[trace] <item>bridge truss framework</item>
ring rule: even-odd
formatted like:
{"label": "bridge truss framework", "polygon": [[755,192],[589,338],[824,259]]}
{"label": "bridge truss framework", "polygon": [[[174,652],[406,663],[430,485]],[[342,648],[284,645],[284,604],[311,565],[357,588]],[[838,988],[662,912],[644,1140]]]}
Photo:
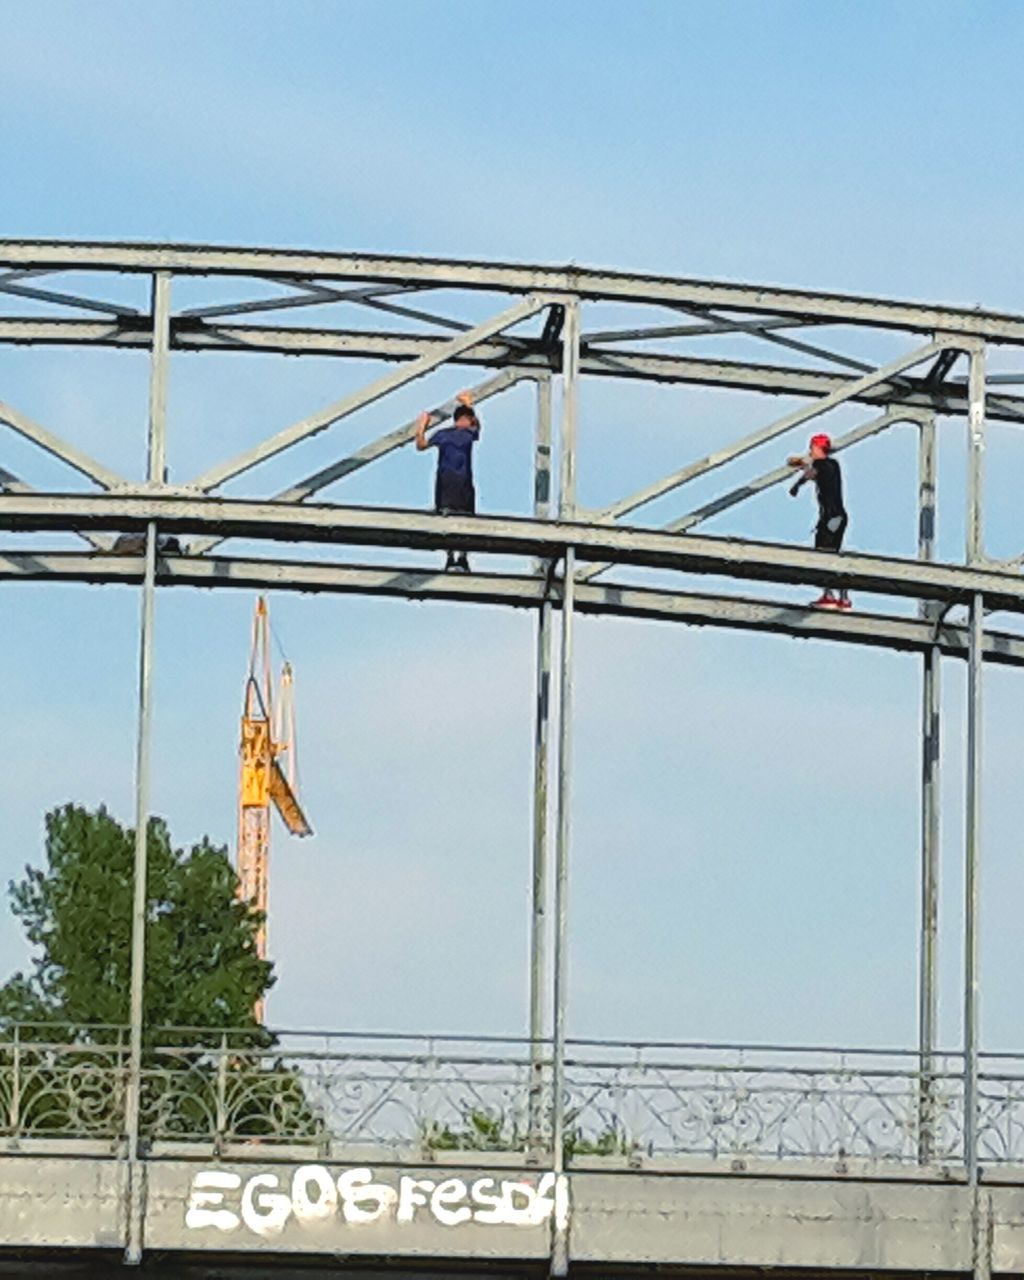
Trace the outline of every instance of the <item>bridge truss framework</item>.
{"label": "bridge truss framework", "polygon": [[[1024,612],[1024,589],[1017,562],[994,562],[984,552],[982,471],[987,420],[1024,425],[1023,375],[986,373],[992,349],[1024,347],[1024,316],[796,290],[595,270],[271,249],[0,240],[0,343],[147,350],[150,359],[147,470],[141,482],[119,474],[0,398],[0,423],[68,466],[90,487],[46,492],[0,467],[0,530],[75,533],[87,550],[0,552],[0,581],[141,582],[131,1026],[126,1122],[131,1178],[128,1257],[141,1257],[140,1097],[154,598],[157,585],[225,586],[350,593],[511,605],[537,613],[530,1015],[532,1132],[549,1121],[553,1171],[562,1173],[566,1131],[566,981],[571,820],[574,619],[578,613],[661,619],[916,651],[922,659],[921,882],[917,1157],[922,1168],[935,1158],[940,672],[943,655],[967,660],[962,1162],[968,1187],[979,1186],[978,902],[980,869],[982,664],[1024,665],[1024,637],[986,626],[990,611]],[[454,516],[318,501],[324,490],[413,440],[415,423],[407,423],[270,496],[224,497],[221,488],[413,381],[448,364],[487,370],[474,395],[480,403],[526,380],[536,386],[532,516]],[[863,405],[867,420],[834,440],[841,452],[906,422],[919,437],[918,558],[826,553],[693,532],[705,521],[784,481],[792,473],[776,467],[653,530],[626,519],[649,504],[838,408]],[[580,507],[576,493],[579,387],[582,378],[722,388],[798,398],[801,406],[596,512]],[[167,480],[167,392],[170,356],[177,353],[269,353],[386,362],[387,373],[181,484]],[[762,599],[599,581],[610,569],[626,566],[776,584],[813,584],[917,601],[917,616],[827,613]],[[226,555],[216,548],[231,537],[286,544],[469,551],[530,557],[529,571],[455,575],[334,560]],[[966,548],[962,563],[940,563],[935,556],[938,416],[961,420],[967,432]],[[887,362],[875,365],[818,338],[817,330],[902,345]],[[230,295],[243,282],[254,296],[176,308],[178,286],[200,279]],[[774,357],[706,358],[699,347],[726,337]],[[113,276],[144,284],[145,307],[110,300],[105,288]],[[145,556],[114,554],[112,533],[144,533]],[[352,312],[386,319],[385,329],[363,328],[338,318]],[[170,534],[189,539],[182,554],[164,554],[159,537]],[[567,1240],[554,1231],[553,1269],[565,1271]],[[437,425],[455,409],[450,399],[430,414]],[[967,606],[967,624],[952,625],[947,611]]]}

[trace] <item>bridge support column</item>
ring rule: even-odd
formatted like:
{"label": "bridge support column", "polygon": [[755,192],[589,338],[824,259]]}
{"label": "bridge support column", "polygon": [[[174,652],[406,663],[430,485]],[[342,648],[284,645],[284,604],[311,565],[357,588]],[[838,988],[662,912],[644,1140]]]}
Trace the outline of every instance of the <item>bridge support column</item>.
{"label": "bridge support column", "polygon": [[969,350],[968,407],[968,484],[967,507],[966,556],[968,565],[975,565],[983,559],[983,466],[985,443],[986,394],[985,379],[985,347],[980,342]]}
{"label": "bridge support column", "polygon": [[[561,628],[558,731],[558,766],[556,800],[555,897],[553,1012],[552,1123],[552,1167],[557,1177],[564,1173],[566,1128],[566,1067],[568,972],[568,900],[571,829],[571,783],[574,625],[576,553],[571,545],[565,549]],[[571,299],[567,302],[563,335],[563,395],[560,442],[559,520],[573,520],[576,509],[575,476],[580,330],[579,300]],[[568,1225],[558,1221],[556,1214],[552,1219],[551,1275],[564,1277],[568,1270]]]}
{"label": "bridge support column", "polygon": [[979,1172],[979,938],[982,753],[982,656],[984,636],[984,603],[981,594],[975,594],[971,600],[967,681],[967,747],[965,812],[964,1032],[964,1158],[968,1182],[974,1193],[974,1273],[976,1280],[984,1280],[988,1276],[986,1237]]}
{"label": "bridge support column", "polygon": [[[967,749],[965,799],[964,984],[964,1157],[968,1183],[973,1193],[972,1229],[973,1241],[973,1271],[975,1280],[988,1280],[990,1269],[989,1227],[980,1180],[979,1137],[979,942],[982,759],[982,701],[984,621],[984,596],[975,592],[970,602],[967,684]],[[984,561],[983,517],[983,465],[985,441],[986,396],[984,343],[979,341],[969,348],[966,564],[979,565]]]}
{"label": "bridge support column", "polygon": [[[565,557],[564,587],[562,605],[558,732],[558,767],[556,801],[555,917],[554,946],[552,1109],[552,1167],[557,1176],[564,1172],[566,1135],[566,1068],[568,960],[568,899],[571,828],[571,774],[575,566],[575,551],[568,547]],[[553,1219],[551,1271],[552,1276],[565,1276],[568,1270],[568,1247],[567,1228]]]}
{"label": "bridge support column", "polygon": [[[546,599],[538,612],[536,664],[533,823],[532,900],[530,947],[530,999],[529,1030],[531,1045],[531,1067],[528,1110],[528,1145],[531,1153],[538,1159],[544,1143],[544,1063],[550,981],[548,970],[548,938],[551,920],[550,881],[548,858],[550,774],[549,732],[552,649],[552,606]],[[534,514],[539,518],[548,518],[551,507],[551,375],[543,375],[537,383]],[[547,562],[538,560],[537,572],[548,572]]]}
{"label": "bridge support column", "polygon": [[[139,685],[135,779],[135,830],[131,943],[130,1016],[130,1045],[125,1120],[128,1166],[126,1263],[138,1266],[142,1256],[145,1201],[139,1139],[142,1077],[142,1035],[144,1015],[146,917],[148,900],[147,830],[150,811],[150,774],[152,711],[152,667],[157,539],[157,524],[151,520],[147,525],[145,561],[140,620]],[[169,348],[170,276],[166,272],[154,275],[152,301],[153,333],[149,400],[148,483],[155,487],[164,484],[167,365]]]}
{"label": "bridge support column", "polygon": [[[921,814],[921,910],[919,966],[919,1077],[918,1110],[918,1161],[923,1167],[935,1159],[935,1056],[938,1003],[938,954],[937,950],[940,861],[940,651],[937,643],[923,655]],[[936,437],[934,416],[919,423],[919,506],[918,555],[923,562],[934,559],[936,520]],[[930,602],[920,603],[920,616],[938,623],[939,611]]]}

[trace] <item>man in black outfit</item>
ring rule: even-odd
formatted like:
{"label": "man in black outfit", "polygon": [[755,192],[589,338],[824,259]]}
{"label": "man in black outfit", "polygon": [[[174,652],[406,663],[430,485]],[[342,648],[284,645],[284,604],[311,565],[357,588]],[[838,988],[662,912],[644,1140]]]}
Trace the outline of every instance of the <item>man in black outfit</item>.
{"label": "man in black outfit", "polygon": [[[475,492],[472,468],[472,451],[480,433],[480,423],[472,407],[472,397],[468,391],[457,396],[459,403],[453,415],[453,427],[438,427],[428,435],[429,413],[424,412],[418,421],[415,440],[417,449],[421,451],[434,446],[439,450],[435,483],[435,510],[441,514],[456,513],[475,514]],[[445,569],[469,572],[470,568],[466,552],[448,551]]]}
{"label": "man in black outfit", "polygon": [[[786,460],[790,466],[801,469],[802,473],[789,490],[791,496],[795,496],[806,481],[813,480],[816,486],[819,514],[814,543],[816,549],[839,552],[849,520],[843,503],[841,470],[837,461],[831,456],[832,444],[829,435],[817,434],[810,439],[808,456],[791,456]],[[828,587],[813,606],[848,609],[852,606],[846,588],[840,589],[838,599]]]}

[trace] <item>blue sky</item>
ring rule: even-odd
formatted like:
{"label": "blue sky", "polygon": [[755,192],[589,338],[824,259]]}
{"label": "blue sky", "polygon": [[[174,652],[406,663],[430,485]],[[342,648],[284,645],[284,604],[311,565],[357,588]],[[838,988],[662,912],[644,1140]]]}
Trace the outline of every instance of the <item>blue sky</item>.
{"label": "blue sky", "polygon": [[[1024,13],[1012,3],[311,3],[62,3],[0,4],[2,235],[226,242],[600,265],[928,299],[1023,312],[1020,46]],[[915,1034],[918,663],[910,657],[648,624],[585,620],[579,625],[571,1029],[606,1036],[911,1045]],[[530,618],[456,607],[280,597],[271,604],[280,641],[298,670],[302,776],[317,839],[296,847],[275,834],[271,933],[280,976],[271,1014],[283,1024],[517,1033],[525,1029],[533,631]],[[137,596],[121,589],[0,587],[7,763],[0,779],[0,877],[39,857],[44,809],[71,797],[130,817]],[[181,838],[233,839],[236,736],[251,598],[167,593],[159,599],[155,806]],[[785,402],[600,383],[583,391],[581,500],[596,506],[785,411]],[[171,470],[181,479],[330,400],[370,373],[315,362],[177,357],[170,386]],[[983,1025],[991,1047],[1017,1047],[1023,802],[1015,771],[1024,699],[1016,672],[988,674]],[[0,351],[0,395],[131,474],[142,468],[146,364],[128,353]],[[905,553],[913,551],[915,439],[904,426],[848,461],[854,546]],[[942,1022],[947,1043],[957,1039],[963,670],[946,667]],[[529,500],[530,393],[523,387],[487,409],[479,461],[481,501],[492,510],[524,510]],[[259,476],[262,493],[459,388],[461,374],[442,372]],[[989,550],[1008,555],[1022,548],[1015,517],[1024,460],[1015,432],[991,431]],[[430,465],[405,452],[350,482],[346,501],[427,503]],[[812,511],[775,491],[713,530],[804,541]],[[948,557],[962,548],[962,438],[951,422],[942,426],[940,544]],[[61,474],[9,436],[0,436],[0,461],[42,485]],[[0,930],[0,965],[22,962],[17,928]]]}

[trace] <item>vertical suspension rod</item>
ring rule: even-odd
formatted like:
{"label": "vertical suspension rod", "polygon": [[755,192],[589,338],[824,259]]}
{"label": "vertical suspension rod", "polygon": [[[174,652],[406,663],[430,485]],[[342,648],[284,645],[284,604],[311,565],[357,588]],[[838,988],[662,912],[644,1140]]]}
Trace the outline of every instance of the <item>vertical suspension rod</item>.
{"label": "vertical suspension rod", "polygon": [[983,466],[985,443],[985,347],[980,343],[969,350],[968,402],[968,484],[966,550],[967,564],[974,564],[982,559],[984,519]]}
{"label": "vertical suspension rod", "polygon": [[[544,1046],[549,985],[548,964],[548,936],[551,919],[548,857],[550,752],[549,747],[552,644],[552,606],[546,598],[539,611],[537,625],[534,766],[532,896],[530,951],[529,1031],[531,1044],[531,1073],[529,1097],[528,1136],[531,1152],[539,1151],[542,1141]],[[546,373],[537,380],[534,513],[537,518],[549,518],[551,506],[551,378]],[[547,572],[546,562],[537,564],[537,572]]]}
{"label": "vertical suspension rod", "polygon": [[[139,670],[135,780],[135,833],[133,867],[133,897],[131,930],[130,1021],[129,1057],[125,1121],[128,1163],[127,1241],[124,1259],[131,1265],[138,1265],[142,1258],[144,1209],[143,1172],[139,1143],[142,1081],[142,1045],[144,1021],[146,919],[148,899],[147,833],[150,810],[153,642],[157,525],[152,521],[147,524],[139,642]],[[166,463],[166,396],[170,309],[170,274],[158,272],[153,278],[152,299],[153,330],[150,375],[147,480],[153,487],[163,483]]]}
{"label": "vertical suspension rod", "polygon": [[973,1273],[976,1280],[981,1280],[988,1275],[987,1223],[983,1210],[980,1180],[979,1138],[979,939],[982,754],[982,662],[984,631],[984,603],[981,594],[974,594],[970,608],[967,685],[967,746],[965,814],[964,971],[964,1161],[972,1202]]}
{"label": "vertical suspension rod", "polygon": [[[938,1000],[938,949],[940,757],[940,650],[935,644],[923,656],[921,743],[921,900],[919,967],[919,1046],[918,1163],[925,1167],[935,1158],[935,1058]],[[936,433],[934,416],[919,423],[919,493],[918,556],[922,561],[934,560],[936,521]],[[927,602],[920,602],[919,613],[924,619],[937,618],[937,611]]]}
{"label": "vertical suspension rod", "polygon": [[[567,545],[564,560],[559,683],[557,806],[556,813],[554,962],[553,1005],[553,1070],[552,1163],[557,1178],[564,1173],[566,1128],[566,1062],[568,975],[568,903],[571,826],[571,794],[575,549]],[[578,299],[567,300],[563,333],[563,394],[560,447],[559,519],[573,519],[576,508],[576,439],[578,407],[580,320]],[[553,1219],[551,1275],[564,1276],[568,1271],[568,1229]]]}

